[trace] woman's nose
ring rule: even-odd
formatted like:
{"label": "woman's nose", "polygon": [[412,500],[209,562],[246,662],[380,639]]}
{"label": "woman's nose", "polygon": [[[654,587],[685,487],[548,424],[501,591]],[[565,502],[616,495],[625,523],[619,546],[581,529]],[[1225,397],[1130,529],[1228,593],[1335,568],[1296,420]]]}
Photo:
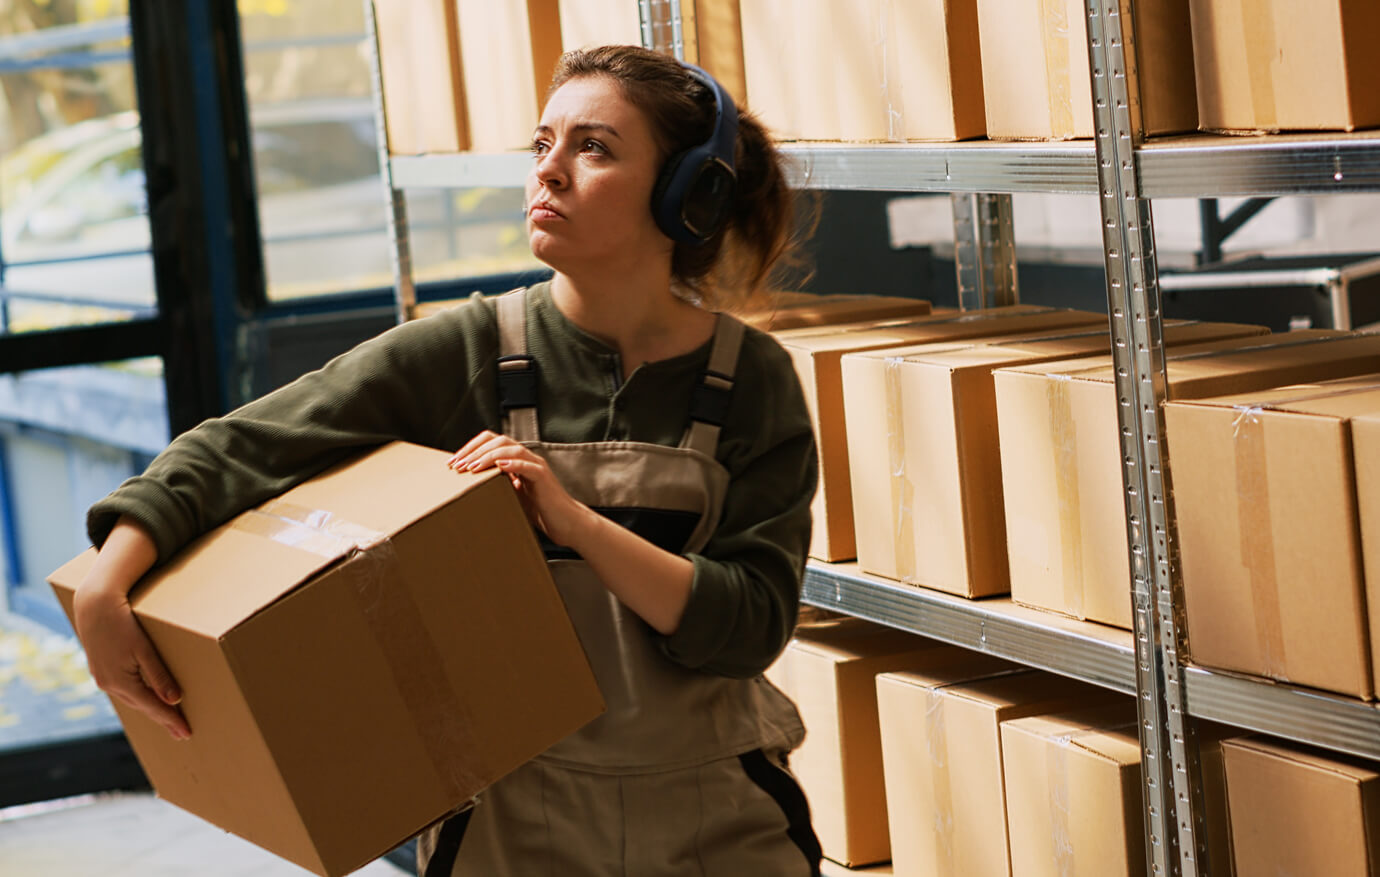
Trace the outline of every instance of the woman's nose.
{"label": "woman's nose", "polygon": [[568,174],[557,152],[553,149],[538,157],[535,173],[538,181],[549,188],[560,188],[568,182]]}

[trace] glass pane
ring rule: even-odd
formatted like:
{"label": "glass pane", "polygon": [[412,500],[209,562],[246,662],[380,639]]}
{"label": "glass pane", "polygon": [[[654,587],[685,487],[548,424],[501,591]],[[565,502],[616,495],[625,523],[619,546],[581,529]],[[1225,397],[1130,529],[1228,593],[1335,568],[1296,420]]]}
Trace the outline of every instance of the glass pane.
{"label": "glass pane", "polygon": [[88,546],[84,525],[86,508],[139,471],[168,443],[169,435],[161,358],[149,358],[102,365],[36,370],[15,375],[0,375],[0,545],[10,606],[46,622],[65,626],[46,581],[47,575]]}
{"label": "glass pane", "polygon": [[0,6],[0,206],[0,331],[16,332],[123,319],[152,312],[155,301],[140,133],[129,50],[127,3],[119,1],[72,3],[19,0]]}
{"label": "glass pane", "polygon": [[[240,0],[246,81],[254,143],[260,222],[270,300],[280,300],[323,293],[392,286],[392,274],[386,225],[386,200],[380,177],[362,3],[357,0]],[[418,279],[470,276],[534,268],[522,228],[521,190],[484,189],[480,190],[408,192],[414,270]]]}

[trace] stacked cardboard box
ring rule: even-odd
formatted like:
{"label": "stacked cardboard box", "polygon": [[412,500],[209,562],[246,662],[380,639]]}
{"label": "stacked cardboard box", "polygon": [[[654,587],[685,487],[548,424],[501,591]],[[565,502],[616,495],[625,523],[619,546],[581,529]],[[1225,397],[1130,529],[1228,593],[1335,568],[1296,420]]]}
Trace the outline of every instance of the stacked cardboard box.
{"label": "stacked cardboard box", "polygon": [[1375,694],[1375,674],[1365,606],[1380,597],[1372,580],[1369,602],[1363,573],[1360,498],[1372,529],[1380,490],[1373,462],[1380,450],[1375,434],[1380,418],[1380,374],[1356,378],[1196,400],[1170,401],[1165,410],[1174,477],[1178,535],[1191,654],[1196,663],[1369,698]]}
{"label": "stacked cardboard box", "polygon": [[975,0],[851,0],[843,12],[833,0],[755,0],[741,5],[742,33],[749,105],[780,139],[865,141],[954,140],[983,136],[985,123]]}
{"label": "stacked cardboard box", "polygon": [[401,155],[456,152],[470,148],[463,89],[456,5],[452,0],[374,0],[387,133],[391,153]]}
{"label": "stacked cardboard box", "polygon": [[[1116,373],[1109,357],[1000,369],[994,373],[1000,434],[1023,437],[1000,445],[1012,598],[1023,604],[1130,629],[1132,614],[1126,586],[1130,567],[1123,491],[1121,434],[1117,421]],[[1171,400],[1201,398],[1380,371],[1380,337],[1323,330],[1310,330],[1175,349],[1166,353],[1167,393]]]}
{"label": "stacked cardboard box", "polygon": [[[1002,495],[997,414],[992,369],[1106,353],[1111,347],[1107,330],[1084,328],[1014,337],[1001,336],[960,343],[920,345],[846,354],[842,366],[849,463],[859,565],[864,571],[967,597],[1001,594],[1010,591]],[[1238,324],[1169,322],[1163,331],[1166,345],[1185,345],[1213,339],[1265,334],[1266,328]],[[1021,442],[1024,436],[1014,433],[1005,440]]]}
{"label": "stacked cardboard box", "polygon": [[[445,469],[445,452],[395,442],[333,469],[218,527],[148,574],[131,595],[131,606],[184,692],[181,708],[193,732],[189,741],[174,741],[161,726],[115,699],[114,705],[137,757],[159,796],[312,872],[333,877],[361,867],[460,807],[484,788],[600,714],[603,699],[510,481],[500,474],[462,475]],[[54,572],[49,580],[70,617],[74,591],[96,560],[91,549]]]}
{"label": "stacked cardboard box", "polygon": [[1190,0],[1194,57],[1201,125],[1204,130],[1247,132],[1294,130],[1352,130],[1380,124],[1380,56],[1372,48],[1380,36],[1380,11],[1371,0]]}
{"label": "stacked cardboard box", "polygon": [[[739,106],[747,105],[747,91],[740,20],[739,0],[696,0],[695,4],[686,4],[681,11],[693,10],[693,15],[687,15],[681,37],[685,60],[700,66],[716,78],[728,91]],[[620,44],[643,45],[643,31],[639,4],[622,0],[559,0],[561,34],[566,49],[576,49]],[[671,34],[669,28],[664,32],[654,33],[654,39],[668,45]]]}
{"label": "stacked cardboard box", "polygon": [[827,857],[850,867],[890,860],[890,848],[875,676],[894,670],[947,671],[962,667],[984,672],[1010,666],[992,657],[941,644],[897,630],[853,619],[845,619],[801,628],[766,676],[796,702],[807,731],[805,743],[791,756],[791,766],[809,799],[814,827]]}
{"label": "stacked cardboard box", "polygon": [[749,325],[768,331],[778,331],[849,323],[910,318],[928,315],[933,310],[930,302],[920,299],[874,295],[839,294],[825,295],[785,292],[773,293],[768,304],[741,314],[740,318]]}
{"label": "stacked cardboard box", "polygon": [[1236,873],[1242,877],[1257,875],[1326,875],[1330,877],[1373,877],[1380,872],[1380,765],[1335,754],[1320,754],[1301,747],[1255,738],[1241,738],[1222,743],[1230,817],[1231,843]]}
{"label": "stacked cardboard box", "polygon": [[1099,323],[1106,319],[1102,314],[1031,306],[1015,306],[957,315],[939,315],[907,321],[790,330],[774,333],[791,357],[805,393],[820,451],[820,486],[813,505],[814,527],[809,555],[828,562],[854,558],[856,552],[840,360],[846,353],[900,346]]}
{"label": "stacked cardboard box", "polygon": [[993,672],[966,666],[935,672],[892,671],[876,678],[893,870],[905,877],[1010,877],[1011,858],[1008,846],[1000,725],[1009,720],[1126,699],[1122,695],[1042,672],[1013,668]]}
{"label": "stacked cardboard box", "polygon": [[1071,873],[1103,876],[1144,875],[1146,863],[1139,746],[1134,705],[1128,702],[1088,710],[1050,714],[1012,720],[1001,724],[1005,792],[1013,877],[1057,877]]}
{"label": "stacked cardboard box", "polygon": [[464,96],[471,149],[479,152],[523,149],[530,145],[562,46],[558,0],[454,0],[458,8],[458,29],[464,76]]}
{"label": "stacked cardboard box", "polygon": [[[1084,0],[977,0],[988,137],[1025,140],[1088,138],[1093,136],[1093,105],[1086,25],[1089,18]],[[1188,0],[1143,0],[1135,5],[1134,29],[1143,122],[1147,133],[1156,134],[1194,130],[1198,123]]]}

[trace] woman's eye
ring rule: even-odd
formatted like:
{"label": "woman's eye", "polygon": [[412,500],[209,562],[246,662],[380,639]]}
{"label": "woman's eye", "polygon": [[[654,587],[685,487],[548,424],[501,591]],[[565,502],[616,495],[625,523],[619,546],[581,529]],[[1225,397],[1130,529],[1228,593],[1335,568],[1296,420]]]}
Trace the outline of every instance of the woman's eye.
{"label": "woman's eye", "polygon": [[534,140],[530,145],[530,149],[534,156],[541,156],[546,154],[549,150],[549,145],[547,142],[540,140]]}
{"label": "woman's eye", "polygon": [[596,140],[590,139],[585,141],[582,147],[583,151],[594,152],[598,154],[605,154],[607,151],[603,144]]}

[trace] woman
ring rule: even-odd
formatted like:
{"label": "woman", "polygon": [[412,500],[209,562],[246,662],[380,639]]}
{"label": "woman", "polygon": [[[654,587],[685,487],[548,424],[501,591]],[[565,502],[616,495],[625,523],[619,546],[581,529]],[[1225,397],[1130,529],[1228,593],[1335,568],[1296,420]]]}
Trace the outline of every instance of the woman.
{"label": "woman", "polygon": [[533,142],[534,163],[526,184],[527,227],[533,252],[555,270],[551,281],[489,301],[476,296],[458,308],[390,330],[275,393],[178,437],[147,470],[91,509],[88,524],[100,558],[76,596],[75,621],[97,683],[181,737],[189,735],[174,681],[130,612],[126,594],[142,574],[200,533],[358,451],[395,438],[457,451],[449,463],[456,470],[502,469],[511,477],[536,527],[609,707],[607,713],[485,791],[476,807],[425,834],[419,846],[426,875],[817,875],[819,854],[803,799],[783,765],[804,734],[792,704],[759,676],[786,643],[795,622],[818,461],[805,405],[788,359],[769,337],[715,311],[760,288],[788,245],[795,211],[776,154],[760,124],[742,117],[713,79],[662,55],[624,45],[568,54],[562,60]]}

